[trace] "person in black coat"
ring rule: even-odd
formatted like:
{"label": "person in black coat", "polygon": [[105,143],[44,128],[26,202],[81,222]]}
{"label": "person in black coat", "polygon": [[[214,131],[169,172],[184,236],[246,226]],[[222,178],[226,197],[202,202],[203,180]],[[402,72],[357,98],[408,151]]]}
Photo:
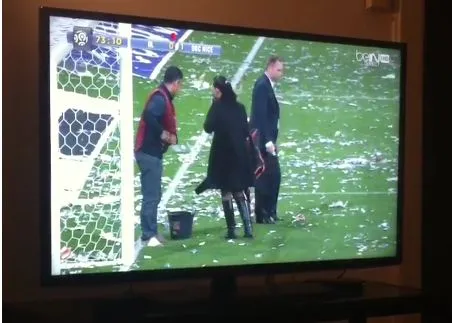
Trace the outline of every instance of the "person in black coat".
{"label": "person in black coat", "polygon": [[208,133],[213,133],[206,178],[195,190],[197,194],[209,189],[216,189],[221,191],[222,204],[227,227],[226,239],[236,239],[235,229],[236,225],[234,214],[233,200],[235,200],[244,225],[244,236],[252,239],[253,233],[249,206],[247,202],[245,193],[254,183],[254,175],[253,164],[247,141],[249,137],[249,130],[245,106],[238,101],[230,83],[222,76],[217,76],[213,83],[213,91],[214,99],[204,123],[204,130]]}
{"label": "person in black coat", "polygon": [[269,57],[266,69],[264,74],[256,80],[252,94],[252,99],[250,127],[258,130],[259,136],[259,146],[265,165],[265,170],[261,176],[256,180],[255,189],[255,208],[256,223],[270,224],[280,219],[277,214],[277,205],[281,180],[281,174],[278,156],[277,142],[279,131],[280,108],[274,90],[275,83],[281,79],[283,72],[283,64],[282,59],[276,56]]}

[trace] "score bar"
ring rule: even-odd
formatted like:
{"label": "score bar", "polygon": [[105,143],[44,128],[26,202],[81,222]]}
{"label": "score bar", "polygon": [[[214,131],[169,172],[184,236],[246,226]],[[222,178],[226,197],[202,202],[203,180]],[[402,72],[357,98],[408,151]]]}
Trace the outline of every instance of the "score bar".
{"label": "score bar", "polygon": [[[90,39],[93,46],[118,48],[130,46],[135,49],[151,50],[158,52],[164,52],[179,51],[183,53],[213,56],[222,56],[222,47],[219,45],[212,45],[197,43],[187,43],[183,42],[179,43],[166,40],[150,40],[142,38],[132,38],[129,43],[129,39],[105,34],[93,34]],[[75,45],[74,40],[74,33],[70,32],[67,35],[67,41]]]}
{"label": "score bar", "polygon": [[182,42],[180,43],[168,41],[157,41],[142,39],[138,39],[134,38],[136,39],[132,39],[131,44],[133,48],[142,49],[146,49],[165,52],[172,51],[179,51],[183,53],[192,54],[219,56],[222,54],[222,50],[221,46],[217,45],[213,45],[192,43],[188,43]]}

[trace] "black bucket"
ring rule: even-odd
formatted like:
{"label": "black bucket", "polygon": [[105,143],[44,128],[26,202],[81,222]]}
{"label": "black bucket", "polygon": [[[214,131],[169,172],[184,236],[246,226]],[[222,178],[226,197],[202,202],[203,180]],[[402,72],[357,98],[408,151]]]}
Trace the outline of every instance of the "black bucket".
{"label": "black bucket", "polygon": [[172,240],[178,240],[187,239],[191,238],[193,229],[193,222],[195,213],[187,211],[175,211],[173,212],[168,212],[168,219],[170,232],[170,236]]}

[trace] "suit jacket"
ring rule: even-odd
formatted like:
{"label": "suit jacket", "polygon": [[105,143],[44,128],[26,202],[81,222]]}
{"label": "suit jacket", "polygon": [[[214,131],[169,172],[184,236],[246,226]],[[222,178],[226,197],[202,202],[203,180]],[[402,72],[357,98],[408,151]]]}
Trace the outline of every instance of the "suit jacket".
{"label": "suit jacket", "polygon": [[266,152],[265,144],[270,141],[276,144],[278,136],[278,126],[280,114],[280,108],[270,81],[265,74],[258,78],[255,83],[252,94],[252,101],[250,119],[250,127],[255,128],[259,130],[259,142],[258,140],[259,147],[262,152]]}

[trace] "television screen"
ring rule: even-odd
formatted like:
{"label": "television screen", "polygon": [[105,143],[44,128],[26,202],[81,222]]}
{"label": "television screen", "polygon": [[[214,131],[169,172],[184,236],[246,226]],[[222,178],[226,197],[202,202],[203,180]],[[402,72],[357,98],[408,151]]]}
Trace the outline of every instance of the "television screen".
{"label": "television screen", "polygon": [[93,20],[54,15],[49,17],[48,71],[49,99],[42,109],[49,110],[51,214],[49,233],[52,276],[112,272],[165,271],[233,266],[315,263],[372,259],[390,259],[398,257],[400,130],[403,83],[403,50],[396,44],[327,38],[286,36],[242,29],[217,28],[206,25],[190,29],[181,23],[146,24],[142,22]]}

